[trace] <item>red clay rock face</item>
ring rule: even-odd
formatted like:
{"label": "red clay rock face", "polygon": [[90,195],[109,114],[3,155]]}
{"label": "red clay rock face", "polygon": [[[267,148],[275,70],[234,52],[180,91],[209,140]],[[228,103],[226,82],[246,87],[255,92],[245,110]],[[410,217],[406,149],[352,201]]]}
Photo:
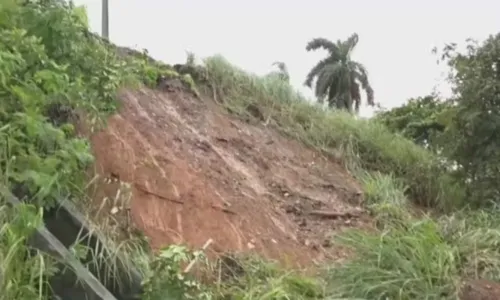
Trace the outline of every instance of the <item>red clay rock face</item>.
{"label": "red clay rock face", "polygon": [[[91,137],[97,172],[104,177],[114,177],[131,185],[130,215],[133,222],[148,237],[154,249],[173,243],[183,243],[199,248],[211,237],[214,241],[210,250],[217,253],[228,251],[255,251],[266,257],[301,265],[325,259],[342,259],[347,255],[343,249],[331,247],[326,241],[331,233],[351,226],[368,226],[371,220],[359,209],[360,188],[344,168],[313,150],[261,124],[251,125],[228,115],[210,100],[200,100],[180,91],[166,92],[143,89],[139,91],[126,91],[121,94],[122,106],[120,112],[109,119],[107,128]],[[96,195],[113,197],[117,187],[103,185],[97,188]],[[94,198],[96,206],[101,205],[99,196]]]}

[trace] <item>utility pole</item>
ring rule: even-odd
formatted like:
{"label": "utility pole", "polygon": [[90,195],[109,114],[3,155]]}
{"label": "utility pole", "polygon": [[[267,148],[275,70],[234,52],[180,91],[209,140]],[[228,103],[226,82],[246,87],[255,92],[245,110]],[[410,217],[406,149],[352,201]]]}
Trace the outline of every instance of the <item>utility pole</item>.
{"label": "utility pole", "polygon": [[109,40],[109,4],[108,0],[102,0],[102,37],[106,39],[107,40]]}

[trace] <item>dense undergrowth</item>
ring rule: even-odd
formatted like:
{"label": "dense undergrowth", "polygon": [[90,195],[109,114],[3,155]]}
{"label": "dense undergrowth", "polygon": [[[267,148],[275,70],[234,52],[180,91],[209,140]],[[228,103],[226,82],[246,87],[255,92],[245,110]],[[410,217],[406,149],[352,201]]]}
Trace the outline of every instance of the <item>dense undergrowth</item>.
{"label": "dense undergrowth", "polygon": [[[496,249],[500,241],[500,219],[496,209],[472,211],[464,208],[465,192],[453,179],[436,153],[426,150],[400,135],[392,133],[383,125],[375,121],[358,119],[349,114],[327,110],[308,101],[286,82],[277,77],[261,77],[244,72],[218,56],[206,59],[201,67],[190,64],[175,69],[151,61],[141,54],[123,56],[116,48],[89,34],[81,11],[56,1],[31,1],[28,5],[14,0],[0,0],[0,142],[1,184],[27,203],[17,207],[7,206],[4,194],[0,203],[0,299],[48,299],[50,291],[46,280],[59,271],[53,259],[28,247],[25,241],[42,221],[43,208],[56,205],[58,199],[83,199],[86,180],[84,170],[92,161],[88,141],[76,135],[74,125],[83,114],[89,124],[100,126],[104,117],[116,109],[115,94],[122,85],[155,84],[158,77],[179,78],[197,95],[193,77],[200,91],[213,96],[231,112],[247,119],[258,119],[265,124],[341,160],[363,185],[367,205],[377,221],[379,231],[370,233],[354,230],[335,237],[335,241],[353,249],[356,256],[345,264],[329,266],[314,278],[282,270],[271,264],[253,259],[238,259],[233,275],[227,276],[227,266],[203,264],[201,253],[192,253],[178,246],[168,248],[155,257],[137,248],[130,250],[130,258],[138,262],[145,279],[146,299],[439,299],[456,299],[461,279],[486,278],[500,281],[500,252]],[[218,279],[202,284],[182,272],[181,265],[195,259],[209,268]],[[409,202],[448,213],[437,217],[416,217]]]}
{"label": "dense undergrowth", "polygon": [[[49,278],[61,270],[54,259],[29,247],[27,241],[42,222],[43,209],[54,207],[61,200],[84,200],[87,181],[85,170],[93,160],[88,140],[77,135],[75,127],[82,120],[93,130],[99,129],[108,114],[115,111],[117,90],[124,85],[152,84],[159,75],[171,78],[177,77],[189,84],[189,76],[181,76],[165,66],[152,65],[142,56],[122,57],[110,46],[88,32],[83,10],[60,1],[33,1],[1,0],[0,8],[0,180],[0,299],[50,299]],[[7,202],[7,198],[12,196],[25,201],[21,206],[11,207]],[[141,270],[147,279],[154,265],[147,261]],[[148,251],[132,254],[150,258]],[[158,273],[155,278],[163,278]]]}

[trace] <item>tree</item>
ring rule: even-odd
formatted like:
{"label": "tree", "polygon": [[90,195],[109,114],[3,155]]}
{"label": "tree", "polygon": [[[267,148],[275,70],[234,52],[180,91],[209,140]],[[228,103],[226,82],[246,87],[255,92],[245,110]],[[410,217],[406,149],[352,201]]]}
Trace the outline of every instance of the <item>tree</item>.
{"label": "tree", "polygon": [[418,144],[424,147],[439,151],[440,147],[438,139],[445,130],[451,121],[449,111],[452,107],[450,102],[441,100],[432,94],[427,96],[414,98],[410,99],[403,105],[387,111],[383,111],[376,114],[374,119],[386,125],[392,132],[399,133]]}
{"label": "tree", "polygon": [[328,56],[316,64],[310,71],[307,76],[304,84],[312,89],[314,79],[316,79],[314,91],[318,101],[322,103],[326,100],[329,106],[347,110],[352,112],[354,106],[355,111],[358,112],[361,102],[361,89],[365,90],[367,97],[367,104],[374,106],[374,92],[369,83],[367,71],[363,65],[355,61],[351,60],[351,54],[359,40],[358,36],[355,32],[347,40],[334,43],[324,38],[316,38],[310,41],[306,47],[306,51],[314,51],[320,49],[328,50]]}
{"label": "tree", "polygon": [[447,59],[452,71],[450,77],[454,94],[453,101],[456,107],[456,114],[453,119],[452,138],[453,144],[449,144],[449,157],[458,163],[461,179],[466,185],[469,199],[475,203],[500,202],[500,189],[499,185],[500,179],[500,34],[490,37],[481,44],[469,40],[466,53],[459,53],[455,51],[455,45],[446,45],[443,57]]}

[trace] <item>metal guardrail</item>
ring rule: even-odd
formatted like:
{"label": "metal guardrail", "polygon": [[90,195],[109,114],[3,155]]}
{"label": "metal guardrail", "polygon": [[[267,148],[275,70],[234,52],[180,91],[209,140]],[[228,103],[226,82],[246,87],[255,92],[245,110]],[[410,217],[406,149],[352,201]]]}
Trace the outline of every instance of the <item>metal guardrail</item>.
{"label": "metal guardrail", "polygon": [[[59,203],[60,205],[55,211],[44,218],[45,224],[36,230],[35,234],[27,240],[30,246],[62,260],[61,267],[65,271],[51,278],[50,283],[55,299],[68,300],[129,300],[140,299],[142,292],[141,277],[138,271],[133,268],[127,270],[127,275],[120,276],[120,274],[114,275],[115,282],[102,283],[96,277],[101,270],[97,269],[91,270],[85,267],[81,261],[66,248],[73,243],[80,236],[87,236],[87,245],[91,247],[102,241],[103,237],[91,232],[88,228],[88,223],[73,205],[69,203]],[[4,186],[0,184],[0,192],[12,206],[19,206],[22,202],[16,197]],[[123,271],[123,266],[118,266],[118,272]]]}

